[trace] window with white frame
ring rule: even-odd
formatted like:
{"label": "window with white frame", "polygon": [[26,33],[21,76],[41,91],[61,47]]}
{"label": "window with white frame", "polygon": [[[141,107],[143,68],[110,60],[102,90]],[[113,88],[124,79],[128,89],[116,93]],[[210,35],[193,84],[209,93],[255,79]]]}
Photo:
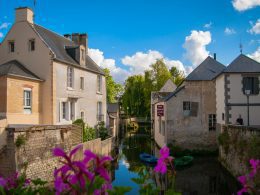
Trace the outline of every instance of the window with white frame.
{"label": "window with white frame", "polygon": [[29,42],[29,51],[35,51],[35,39],[30,39]]}
{"label": "window with white frame", "polygon": [[68,67],[67,70],[67,87],[73,88],[73,87],[74,81],[73,83],[74,79],[74,71],[72,67]]}
{"label": "window with white frame", "polygon": [[84,122],[85,116],[85,115],[84,111],[81,111],[80,116],[81,114],[81,118]]}
{"label": "window with white frame", "polygon": [[66,119],[67,111],[67,107],[66,102],[62,102],[62,119]]}
{"label": "window with white frame", "polygon": [[97,102],[97,121],[103,121],[104,119],[102,112],[102,102],[98,101],[100,102]]}
{"label": "window with white frame", "polygon": [[208,117],[208,123],[209,131],[215,131],[216,129],[216,114],[209,114]]}
{"label": "window with white frame", "polygon": [[97,92],[101,93],[102,89],[102,76],[101,75],[97,75]]}
{"label": "window with white frame", "polygon": [[9,53],[11,53],[15,52],[15,42],[13,41],[9,41],[8,43],[8,47]]}
{"label": "window with white frame", "polygon": [[32,90],[30,89],[24,89],[24,113],[29,114],[33,113],[32,112]]}
{"label": "window with white frame", "polygon": [[80,89],[83,90],[84,90],[84,77],[80,77]]}

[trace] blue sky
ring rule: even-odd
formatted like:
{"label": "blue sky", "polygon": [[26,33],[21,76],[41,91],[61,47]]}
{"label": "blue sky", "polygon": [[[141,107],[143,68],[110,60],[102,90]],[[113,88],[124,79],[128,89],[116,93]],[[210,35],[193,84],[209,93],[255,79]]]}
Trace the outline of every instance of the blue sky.
{"label": "blue sky", "polygon": [[[71,1],[57,0],[37,0],[35,9],[35,23],[36,23],[61,34],[76,32],[87,32],[89,36],[89,55],[101,66],[110,68],[113,76],[122,83],[126,76],[140,73],[149,67],[149,64],[158,58],[164,57],[166,62],[169,67],[176,66],[186,71],[187,73],[197,66],[206,55],[210,54],[217,53],[217,59],[225,65],[229,63],[239,55],[239,44],[241,39],[244,54],[249,54],[259,61],[260,45],[260,0],[157,0],[112,0],[108,1],[102,0],[75,0]],[[0,37],[5,35],[11,25],[5,25],[1,27],[2,24],[14,23],[14,8],[21,6],[28,6],[33,7],[33,0],[13,0],[11,1],[0,1]]]}

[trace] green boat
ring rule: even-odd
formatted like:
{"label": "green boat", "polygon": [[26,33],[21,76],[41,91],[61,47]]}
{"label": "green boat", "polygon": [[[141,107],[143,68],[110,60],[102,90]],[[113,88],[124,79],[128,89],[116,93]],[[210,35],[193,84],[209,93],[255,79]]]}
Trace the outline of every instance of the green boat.
{"label": "green boat", "polygon": [[194,158],[191,156],[182,156],[184,157],[177,158],[174,160],[174,164],[176,168],[179,168],[187,166],[191,164],[192,164]]}

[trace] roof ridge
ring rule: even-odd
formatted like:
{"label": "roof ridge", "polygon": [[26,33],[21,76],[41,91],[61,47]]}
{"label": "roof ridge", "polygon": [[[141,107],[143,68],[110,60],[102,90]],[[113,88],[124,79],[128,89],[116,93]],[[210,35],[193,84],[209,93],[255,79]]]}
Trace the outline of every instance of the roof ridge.
{"label": "roof ridge", "polygon": [[75,42],[57,33],[52,30],[46,28],[38,24],[34,23],[33,25],[39,26],[39,27],[44,29],[62,38],[66,40],[71,42],[72,43],[77,45]]}

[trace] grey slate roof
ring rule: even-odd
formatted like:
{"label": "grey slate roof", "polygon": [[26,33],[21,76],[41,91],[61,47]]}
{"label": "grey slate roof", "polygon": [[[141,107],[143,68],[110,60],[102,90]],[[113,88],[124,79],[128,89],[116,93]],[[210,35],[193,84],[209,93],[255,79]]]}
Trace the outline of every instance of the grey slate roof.
{"label": "grey slate roof", "polygon": [[[32,26],[43,40],[44,40],[48,47],[52,50],[55,55],[55,59],[56,59],[63,62],[82,67],[67,53],[65,47],[75,47],[79,46],[72,41],[64,37],[36,24],[32,24]],[[86,65],[85,69],[99,74],[103,74],[104,76],[104,72],[87,54],[86,59]]]}
{"label": "grey slate roof", "polygon": [[167,101],[171,99],[173,97],[177,95],[181,90],[185,89],[185,88],[184,84],[183,86],[178,87],[176,90],[163,99],[163,101]]}
{"label": "grey slate roof", "polygon": [[107,106],[107,112],[110,113],[115,113],[119,111],[119,104],[117,103],[108,103]]}
{"label": "grey slate roof", "polygon": [[209,56],[202,62],[202,63],[187,76],[185,80],[188,81],[205,81],[212,80],[220,74],[226,67],[222,64],[215,60]]}
{"label": "grey slate roof", "polygon": [[26,68],[19,62],[17,60],[13,60],[11,61],[10,61],[1,65],[0,66],[0,76],[3,76],[8,75],[21,77],[30,79],[42,81],[39,77],[32,72]]}
{"label": "grey slate roof", "polygon": [[229,73],[249,73],[260,72],[260,63],[242,54],[240,54],[236,59],[231,62],[229,66],[224,70],[224,72]]}

